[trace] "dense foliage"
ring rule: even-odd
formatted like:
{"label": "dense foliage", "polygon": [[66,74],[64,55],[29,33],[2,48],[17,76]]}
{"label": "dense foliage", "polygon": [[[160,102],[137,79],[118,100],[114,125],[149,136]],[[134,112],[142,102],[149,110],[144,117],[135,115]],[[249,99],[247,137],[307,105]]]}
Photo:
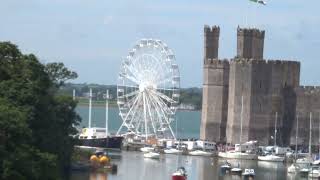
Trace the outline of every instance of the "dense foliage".
{"label": "dense foliage", "polygon": [[70,96],[57,96],[57,90],[63,85],[66,80],[78,77],[75,72],[70,71],[61,63],[52,63],[45,65],[40,63],[36,56],[31,54],[27,55],[21,53],[15,45],[8,42],[0,42],[0,167],[0,179],[8,180],[33,179],[63,179],[65,173],[68,169],[70,165],[70,160],[73,147],[73,140],[71,136],[76,133],[73,125],[79,124],[80,118],[75,111],[76,104]]}

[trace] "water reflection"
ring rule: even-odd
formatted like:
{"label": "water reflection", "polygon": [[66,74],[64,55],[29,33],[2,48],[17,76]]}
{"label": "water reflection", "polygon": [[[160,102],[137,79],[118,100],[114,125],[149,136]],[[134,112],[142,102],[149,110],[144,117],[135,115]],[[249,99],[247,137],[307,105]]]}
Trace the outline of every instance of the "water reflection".
{"label": "water reflection", "polygon": [[[183,166],[186,168],[188,175],[188,180],[240,180],[241,177],[229,174],[230,173],[223,175],[220,171],[220,167],[225,161],[224,159],[192,156],[181,156],[166,154],[167,155],[162,154],[160,160],[146,159],[144,158],[142,153],[138,152],[130,152],[122,151],[122,158],[113,160],[112,162],[118,165],[118,169],[117,174],[93,172],[89,173],[75,172],[72,173],[71,180],[143,180],[147,179],[158,180],[171,180],[171,175],[179,166]],[[251,169],[255,169],[256,176],[255,179],[272,180],[284,179],[293,180],[301,180],[307,178],[302,178],[298,175],[287,174],[286,171],[287,166],[283,163],[278,163],[258,161],[242,160],[243,161],[235,160],[227,160],[235,167],[239,162],[242,169],[248,168]]]}

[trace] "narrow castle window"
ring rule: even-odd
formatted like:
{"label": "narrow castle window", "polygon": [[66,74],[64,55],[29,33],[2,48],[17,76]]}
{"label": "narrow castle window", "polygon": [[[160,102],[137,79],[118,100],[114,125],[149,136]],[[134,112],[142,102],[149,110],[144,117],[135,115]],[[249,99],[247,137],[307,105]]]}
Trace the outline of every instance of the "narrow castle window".
{"label": "narrow castle window", "polygon": [[261,90],[262,87],[262,83],[261,80],[259,84]]}

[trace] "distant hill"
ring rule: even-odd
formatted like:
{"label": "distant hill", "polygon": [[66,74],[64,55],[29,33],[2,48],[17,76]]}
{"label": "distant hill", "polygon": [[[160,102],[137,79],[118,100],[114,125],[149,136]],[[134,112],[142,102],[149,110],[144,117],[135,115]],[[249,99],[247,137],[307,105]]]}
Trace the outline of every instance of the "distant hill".
{"label": "distant hill", "polygon": [[[76,96],[79,101],[80,106],[81,105],[89,103],[87,99],[88,95],[89,89],[92,88],[93,94],[94,105],[104,104],[104,96],[103,96],[106,92],[107,88],[109,90],[110,98],[110,105],[116,105],[117,95],[117,86],[115,85],[111,85],[89,84],[85,84],[87,83],[79,84],[67,83],[65,86],[60,89],[58,93],[60,94],[71,95],[73,94],[73,89],[77,90],[76,91]],[[202,99],[202,88],[193,87],[191,88],[181,88],[180,91],[180,108],[183,109],[185,108],[197,110],[201,109]]]}

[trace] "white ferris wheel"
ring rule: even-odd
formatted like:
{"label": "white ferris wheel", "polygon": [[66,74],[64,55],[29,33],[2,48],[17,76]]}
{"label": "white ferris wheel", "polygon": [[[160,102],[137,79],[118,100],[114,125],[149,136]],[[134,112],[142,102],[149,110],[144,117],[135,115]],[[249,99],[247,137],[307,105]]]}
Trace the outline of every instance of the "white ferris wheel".
{"label": "white ferris wheel", "polygon": [[122,123],[117,133],[117,134],[134,133],[135,135],[147,138],[149,137],[162,138],[175,138],[175,136],[170,125],[174,120],[175,115],[179,100],[180,92],[180,75],[178,65],[176,64],[175,57],[172,51],[166,44],[159,40],[149,39],[142,39],[135,45],[126,58],[124,58],[121,64],[118,80],[117,89],[117,103],[119,107],[119,114],[122,119]]}

